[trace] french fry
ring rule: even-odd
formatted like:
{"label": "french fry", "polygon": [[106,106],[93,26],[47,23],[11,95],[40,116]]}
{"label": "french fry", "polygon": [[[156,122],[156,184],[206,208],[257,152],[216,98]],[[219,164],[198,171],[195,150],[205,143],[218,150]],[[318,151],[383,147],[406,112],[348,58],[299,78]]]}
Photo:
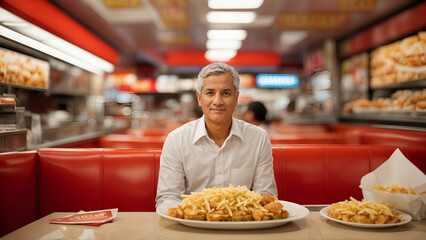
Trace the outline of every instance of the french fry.
{"label": "french fry", "polygon": [[377,185],[375,182],[374,186],[374,190],[385,191],[392,193],[397,193],[412,194],[416,194],[415,190],[414,189],[409,187],[407,188],[403,187],[399,187],[398,184],[393,184],[390,186]]}

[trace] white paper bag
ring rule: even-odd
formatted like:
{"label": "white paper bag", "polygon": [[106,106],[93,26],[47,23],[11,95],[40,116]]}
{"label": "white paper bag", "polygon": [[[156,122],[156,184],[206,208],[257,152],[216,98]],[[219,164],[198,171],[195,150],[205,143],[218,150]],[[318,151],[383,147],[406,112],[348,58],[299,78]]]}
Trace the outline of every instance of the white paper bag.
{"label": "white paper bag", "polygon": [[[409,214],[416,220],[421,220],[426,218],[426,194],[418,195],[422,192],[426,190],[426,175],[420,170],[403,155],[399,149],[396,149],[389,159],[375,170],[362,177],[360,187],[362,190],[364,199],[377,202],[385,202],[404,212]],[[374,186],[375,182],[377,185],[390,186],[397,183],[399,187],[412,188],[416,191],[416,195],[399,193],[392,193],[384,191],[374,190]]]}

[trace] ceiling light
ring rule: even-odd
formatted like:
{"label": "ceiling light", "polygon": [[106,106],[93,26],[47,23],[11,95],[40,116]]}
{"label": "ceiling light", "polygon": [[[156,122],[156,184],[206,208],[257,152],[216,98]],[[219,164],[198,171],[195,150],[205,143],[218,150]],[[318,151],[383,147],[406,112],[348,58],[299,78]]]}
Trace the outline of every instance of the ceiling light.
{"label": "ceiling light", "polygon": [[207,35],[208,39],[227,40],[244,40],[247,36],[247,31],[243,30],[208,30]]}
{"label": "ceiling light", "polygon": [[215,11],[210,11],[206,16],[208,22],[213,23],[251,23],[255,20],[256,16],[256,12],[235,12]]}
{"label": "ceiling light", "polygon": [[209,49],[232,49],[237,50],[241,48],[242,42],[238,40],[208,40],[206,44],[206,48]]}
{"label": "ceiling light", "polygon": [[28,23],[24,22],[3,22],[3,25],[11,27],[27,27],[29,26]]}
{"label": "ceiling light", "polygon": [[[8,27],[0,26],[0,35],[6,38],[24,45],[66,62],[93,73],[101,75],[105,72],[112,72],[114,69],[114,65],[103,59],[56,36],[22,19],[1,8],[0,9],[0,16],[8,16],[8,19],[14,19],[11,22],[21,23],[19,25],[9,24]],[[28,26],[24,28],[24,24]]]}
{"label": "ceiling light", "polygon": [[258,8],[263,4],[263,0],[209,0],[208,2],[208,6],[213,9],[254,9]]}
{"label": "ceiling light", "polygon": [[77,59],[62,52],[44,44],[37,41],[21,34],[13,31],[0,25],[0,35],[11,40],[15,41],[44,53],[62,60],[89,71],[98,74],[102,74],[101,70],[85,64]]}
{"label": "ceiling light", "polygon": [[237,51],[235,50],[209,50],[205,52],[205,57],[210,61],[228,61],[234,57],[236,56]]}
{"label": "ceiling light", "polygon": [[284,31],[286,32],[282,32],[280,36],[280,42],[282,46],[292,46],[300,42],[307,37],[308,33],[307,31]]}

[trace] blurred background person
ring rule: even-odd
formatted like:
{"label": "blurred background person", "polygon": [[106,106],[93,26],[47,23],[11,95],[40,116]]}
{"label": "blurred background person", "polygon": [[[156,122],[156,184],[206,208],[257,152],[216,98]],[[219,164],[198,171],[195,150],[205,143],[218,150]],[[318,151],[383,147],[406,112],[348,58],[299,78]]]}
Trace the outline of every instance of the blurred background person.
{"label": "blurred background person", "polygon": [[242,115],[242,119],[247,122],[263,128],[267,130],[268,123],[266,119],[267,111],[266,107],[265,106],[262,102],[256,101],[251,101],[247,106],[247,111]]}

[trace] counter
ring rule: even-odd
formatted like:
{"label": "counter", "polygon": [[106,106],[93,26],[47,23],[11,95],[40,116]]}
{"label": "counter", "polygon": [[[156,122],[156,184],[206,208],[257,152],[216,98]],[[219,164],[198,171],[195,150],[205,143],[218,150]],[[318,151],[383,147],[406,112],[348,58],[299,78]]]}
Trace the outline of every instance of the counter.
{"label": "counter", "polygon": [[412,221],[404,225],[388,228],[379,228],[373,229],[349,227],[323,218],[318,212],[312,211],[307,217],[275,228],[254,230],[217,230],[201,229],[184,226],[175,221],[164,218],[153,212],[119,212],[114,222],[104,224],[97,227],[80,225],[49,224],[48,220],[69,215],[71,213],[53,213],[19,229],[1,238],[2,240],[53,239],[124,239],[128,240],[135,239],[182,239],[223,240],[228,239],[237,240],[242,239],[246,240],[273,239],[316,239],[320,240],[327,239],[398,239],[423,240],[426,233],[426,220],[418,221]]}
{"label": "counter", "polygon": [[104,135],[112,133],[129,128],[131,124],[127,121],[118,119],[113,121],[106,125],[92,126],[88,125],[85,123],[72,123],[60,126],[52,127],[43,127],[41,135],[41,143],[34,142],[34,143],[29,142],[27,145],[27,150],[34,150],[42,148],[57,147],[66,147],[71,144],[86,141],[92,139],[96,139]]}
{"label": "counter", "polygon": [[16,151],[25,150],[26,148],[27,143],[26,139],[27,131],[26,129],[0,129],[0,153],[3,152]]}

